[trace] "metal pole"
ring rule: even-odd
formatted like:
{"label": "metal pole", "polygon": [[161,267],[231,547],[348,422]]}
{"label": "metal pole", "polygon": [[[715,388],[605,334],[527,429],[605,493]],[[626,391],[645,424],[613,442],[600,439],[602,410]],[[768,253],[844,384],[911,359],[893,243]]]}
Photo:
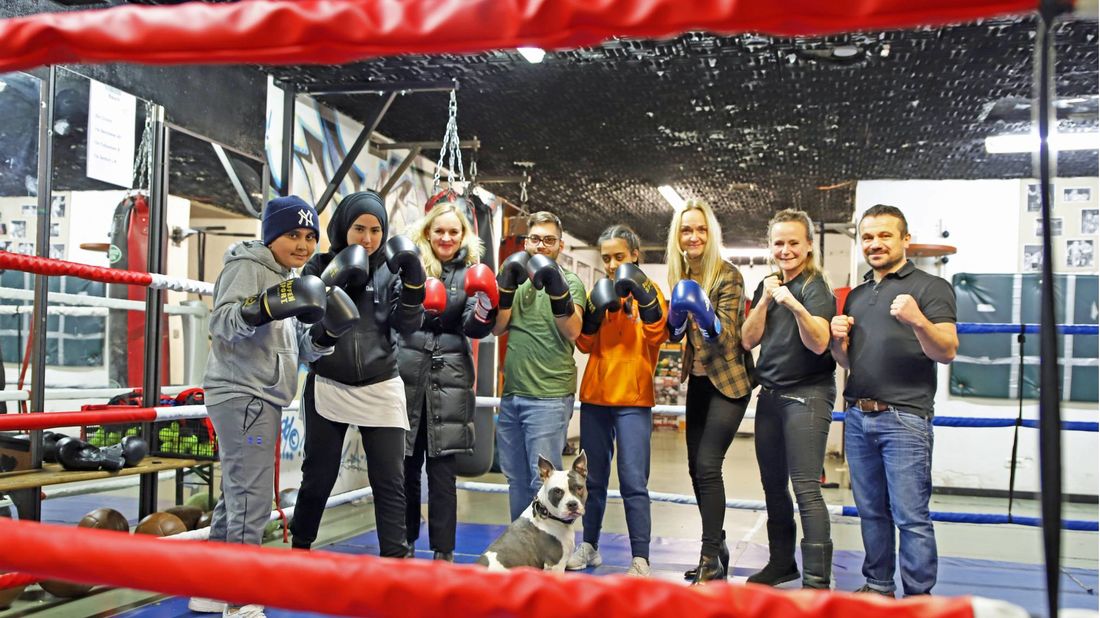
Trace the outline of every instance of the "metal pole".
{"label": "metal pole", "polygon": [[1043,253],[1040,308],[1040,352],[1039,439],[1041,502],[1048,616],[1054,618],[1058,617],[1060,573],[1062,475],[1061,450],[1060,383],[1058,372],[1058,344],[1056,322],[1052,240],[1050,227],[1056,155],[1051,152],[1049,140],[1054,125],[1054,52],[1052,27],[1056,17],[1064,8],[1055,0],[1041,0],[1035,44],[1035,98],[1032,103],[1033,116],[1037,122],[1039,141],[1038,153],[1034,160],[1040,182]]}
{"label": "metal pole", "polygon": [[[56,88],[57,68],[50,66],[47,78],[40,94],[39,124],[38,183],[36,253],[37,257],[49,257],[52,190],[52,136],[54,99]],[[43,411],[44,407],[48,305],[48,276],[36,275],[34,279],[34,295],[32,319],[32,357],[30,411],[35,412]],[[39,521],[41,517],[41,493],[35,488],[21,501],[19,518]],[[42,431],[30,431],[31,468],[40,468],[42,464]]]}
{"label": "metal pole", "polygon": [[398,93],[393,91],[374,113],[364,127],[355,141],[345,154],[340,164],[330,180],[323,193],[316,203],[316,209],[318,213],[323,212],[343,181],[346,175],[378,126],[396,97]]}
{"label": "metal pole", "polygon": [[[282,138],[281,165],[281,184],[278,188],[279,195],[285,197],[290,195],[290,183],[292,167],[294,140],[296,93],[292,84],[285,84],[284,89]],[[267,200],[266,193],[262,199]]]}
{"label": "metal pole", "polygon": [[[153,139],[149,203],[150,212],[147,257],[147,272],[163,274],[165,269],[166,237],[165,220],[166,200],[168,188],[167,161],[168,138],[164,107],[158,105],[152,106],[153,120]],[[159,404],[161,371],[165,361],[162,357],[163,341],[164,291],[148,287],[146,291],[143,393],[143,407],[153,407]],[[141,475],[139,495],[139,516],[143,517],[157,510],[157,473],[150,473]],[[156,443],[152,423],[142,423],[143,438],[151,445]]]}

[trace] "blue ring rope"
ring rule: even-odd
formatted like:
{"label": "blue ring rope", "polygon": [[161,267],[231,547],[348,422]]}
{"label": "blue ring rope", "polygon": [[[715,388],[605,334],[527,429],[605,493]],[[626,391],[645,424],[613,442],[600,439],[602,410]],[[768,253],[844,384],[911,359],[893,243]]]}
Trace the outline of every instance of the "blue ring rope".
{"label": "blue ring rope", "polygon": [[[944,417],[934,416],[932,422],[934,426],[965,427],[1010,427],[1016,425],[1016,419],[1010,418]],[[1076,421],[1062,421],[1062,429],[1068,431],[1075,431],[1096,432],[1100,431],[1100,423],[1096,422]],[[1022,427],[1033,428],[1038,428],[1038,419],[1024,419],[1019,422]],[[845,420],[845,411],[834,411],[832,417],[834,422],[841,422]]]}
{"label": "blue ring rope", "polygon": [[[1039,333],[1039,324],[985,323],[960,322],[956,325],[958,334],[985,334],[996,333],[1019,334],[1022,327],[1023,333]],[[1062,324],[1056,326],[1059,334],[1068,335],[1100,335],[1100,325],[1092,324]]]}

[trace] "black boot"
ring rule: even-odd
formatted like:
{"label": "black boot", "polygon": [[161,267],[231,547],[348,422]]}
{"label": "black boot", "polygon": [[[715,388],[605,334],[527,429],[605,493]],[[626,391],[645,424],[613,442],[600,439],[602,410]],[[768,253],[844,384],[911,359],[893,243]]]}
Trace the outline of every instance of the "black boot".
{"label": "black boot", "polygon": [[440,560],[454,563],[454,552],[452,551],[445,552],[441,551],[435,551],[433,557],[434,560]]}
{"label": "black boot", "polygon": [[830,589],[831,573],[833,546],[831,541],[823,543],[813,543],[802,540],[801,545],[803,564],[803,571],[802,576],[803,588],[818,589]]}
{"label": "black boot", "polygon": [[[726,542],[726,534],[723,529],[721,536],[722,541],[719,550],[718,558],[724,570],[728,573],[730,556],[728,546]],[[684,579],[688,581],[692,581],[695,579],[697,572],[697,568],[684,571]]]}
{"label": "black boot", "polygon": [[747,582],[773,586],[798,579],[800,575],[794,556],[796,530],[793,521],[785,522],[774,522],[769,520],[767,524],[769,543],[769,560],[766,566],[760,571],[749,576]]}
{"label": "black boot", "polygon": [[406,552],[404,558],[408,559],[412,559],[416,557],[415,552],[416,552],[414,543],[416,541],[407,541],[407,545]]}
{"label": "black boot", "polygon": [[697,585],[714,580],[724,580],[726,576],[726,570],[722,565],[717,555],[713,557],[701,556],[699,563],[695,570],[695,576],[692,580],[691,585]]}

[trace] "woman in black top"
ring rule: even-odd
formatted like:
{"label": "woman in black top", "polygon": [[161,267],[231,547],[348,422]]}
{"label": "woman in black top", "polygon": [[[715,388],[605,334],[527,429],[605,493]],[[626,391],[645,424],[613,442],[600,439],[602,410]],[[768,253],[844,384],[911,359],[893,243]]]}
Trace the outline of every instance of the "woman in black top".
{"label": "woman in black top", "polygon": [[479,262],[482,252],[481,243],[453,194],[447,194],[409,233],[419,248],[431,286],[443,286],[438,295],[429,289],[424,323],[420,329],[400,338],[399,358],[400,374],[405,386],[409,429],[405,444],[406,533],[411,558],[420,528],[421,471],[427,458],[428,488],[428,533],[435,559],[454,561],[457,506],[455,483],[457,467],[456,454],[472,452],[474,447],[475,372],[470,339],[480,339],[490,334],[496,315],[496,281],[491,269]]}
{"label": "woman in black top", "polygon": [[335,341],[335,352],[311,364],[301,400],[305,426],[303,477],[291,528],[294,548],[309,548],[315,541],[326,502],[339,475],[347,427],[356,426],[361,434],[369,481],[372,488],[381,556],[402,558],[407,554],[403,462],[407,421],[404,386],[398,374],[396,333],[408,335],[422,325],[425,275],[412,241],[402,236],[386,240],[388,223],[383,198],[371,190],[345,196],[334,212],[326,230],[331,244],[328,252],[315,255],[304,267],[303,274],[318,275],[327,283],[338,280],[358,308],[361,318],[355,327]]}
{"label": "woman in black top", "polygon": [[761,387],[757,403],[755,426],[755,444],[768,515],[769,561],[764,569],[748,577],[748,582],[775,585],[799,578],[794,552],[796,532],[792,501],[787,488],[789,478],[793,485],[802,523],[803,588],[830,588],[832,547],[829,518],[819,482],[836,393],[834,377],[835,363],[829,353],[829,322],[836,312],[835,299],[821,269],[815,262],[812,221],[804,211],[782,210],[769,223],[769,246],[779,271],[765,278],[755,291],[751,312],[742,327],[742,344],[746,350],[762,346],[754,374]]}

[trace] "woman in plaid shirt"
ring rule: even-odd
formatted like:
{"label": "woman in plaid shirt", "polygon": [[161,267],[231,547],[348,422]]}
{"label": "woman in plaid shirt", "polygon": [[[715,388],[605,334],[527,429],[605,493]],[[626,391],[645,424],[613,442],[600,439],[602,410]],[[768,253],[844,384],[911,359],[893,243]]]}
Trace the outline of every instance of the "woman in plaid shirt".
{"label": "woman in plaid shirt", "polygon": [[670,339],[675,342],[685,339],[681,380],[688,382],[686,408],[686,437],[689,471],[702,521],[702,548],[698,567],[684,574],[695,584],[726,577],[729,555],[722,528],[725,511],[725,493],[721,465],[744,416],[753,384],[750,371],[751,359],[742,348],[740,331],[744,316],[744,284],[740,271],[720,257],[721,231],[712,209],[704,202],[691,200],[673,216],[667,247],[670,285],[673,289],[668,320]]}

